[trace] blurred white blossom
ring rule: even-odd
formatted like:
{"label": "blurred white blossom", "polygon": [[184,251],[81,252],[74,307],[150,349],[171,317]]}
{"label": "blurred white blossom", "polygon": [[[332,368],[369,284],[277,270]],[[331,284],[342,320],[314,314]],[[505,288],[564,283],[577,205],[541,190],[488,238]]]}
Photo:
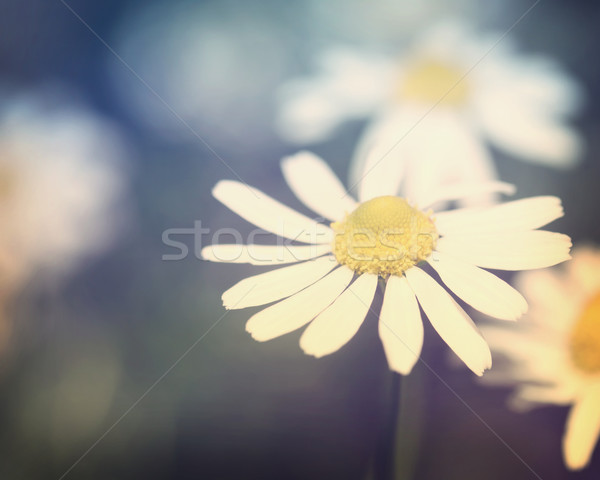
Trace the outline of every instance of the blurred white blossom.
{"label": "blurred white blossom", "polygon": [[30,93],[0,102],[0,215],[2,222],[0,233],[0,317],[5,317],[0,328],[0,344],[9,337],[9,324],[5,310],[6,302],[28,282],[41,275],[56,278],[72,272],[84,258],[105,248],[115,239],[115,229],[123,218],[124,172],[123,168],[126,151],[123,141],[114,126],[80,105],[59,100],[60,94],[48,91],[44,93]]}
{"label": "blurred white blossom", "polygon": [[561,267],[519,274],[518,283],[530,305],[530,311],[523,324],[501,327],[497,325],[482,327],[483,332],[493,350],[503,354],[509,359],[509,363],[499,363],[483,380],[487,385],[515,385],[516,389],[509,404],[515,409],[520,410],[551,404],[569,406],[570,410],[563,439],[564,460],[570,469],[580,469],[588,464],[600,433],[600,249],[590,247],[579,247],[573,250],[573,260]]}
{"label": "blurred white blossom", "polygon": [[318,69],[315,75],[289,82],[281,91],[277,127],[285,138],[295,143],[316,142],[326,139],[345,120],[368,118],[369,122],[353,161],[351,181],[357,184],[368,155],[376,156],[385,164],[402,162],[411,181],[405,190],[408,196],[418,201],[420,193],[455,180],[479,182],[496,179],[495,170],[487,142],[521,159],[560,168],[574,166],[582,148],[580,136],[564,122],[580,108],[582,94],[579,85],[552,60],[542,55],[522,56],[508,37],[503,38],[501,34],[477,35],[463,23],[447,21],[430,28],[416,38],[411,49],[398,57],[352,48],[334,48],[324,51],[318,59]]}

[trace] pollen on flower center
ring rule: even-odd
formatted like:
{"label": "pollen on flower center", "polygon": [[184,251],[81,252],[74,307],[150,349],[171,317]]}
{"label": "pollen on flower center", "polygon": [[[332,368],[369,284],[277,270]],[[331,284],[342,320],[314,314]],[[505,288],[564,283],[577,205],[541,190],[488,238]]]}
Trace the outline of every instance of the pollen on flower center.
{"label": "pollen on flower center", "polygon": [[469,91],[467,80],[463,79],[464,73],[460,69],[453,65],[443,63],[437,60],[425,59],[415,63],[407,69],[398,90],[398,94],[402,100],[409,99],[429,103],[441,103],[449,105],[458,105],[466,102]]}
{"label": "pollen on flower center", "polygon": [[595,374],[600,373],[600,291],[585,307],[581,314],[578,318],[571,333],[570,344],[571,357],[575,365],[586,373]]}
{"label": "pollen on flower center", "polygon": [[349,267],[357,273],[371,273],[386,277],[390,275],[400,275],[409,268],[430,256],[437,242],[438,234],[432,219],[424,213],[411,206],[402,198],[391,196],[381,196],[363,203],[341,221],[331,225],[335,233],[333,252],[338,262]]}

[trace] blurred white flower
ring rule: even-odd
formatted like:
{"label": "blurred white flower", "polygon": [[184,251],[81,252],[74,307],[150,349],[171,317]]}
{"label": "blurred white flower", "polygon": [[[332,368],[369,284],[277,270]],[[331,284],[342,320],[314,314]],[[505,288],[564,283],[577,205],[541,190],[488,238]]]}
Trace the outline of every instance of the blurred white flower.
{"label": "blurred white flower", "polygon": [[403,190],[415,199],[421,192],[452,181],[488,181],[497,177],[486,141],[510,154],[525,160],[561,168],[574,165],[581,152],[581,138],[564,120],[578,111],[581,101],[581,92],[577,83],[550,59],[542,55],[522,56],[509,39],[496,35],[476,35],[463,24],[456,22],[444,22],[429,29],[416,39],[410,51],[399,58],[351,48],[337,48],[325,51],[318,60],[318,72],[314,76],[291,81],[281,91],[277,128],[286,139],[300,143],[320,141],[328,137],[345,120],[366,118],[370,120],[354,159],[351,175],[352,183],[358,183],[367,155],[376,154],[387,162],[404,162],[410,181]]}
{"label": "blurred white flower", "polygon": [[252,316],[245,327],[257,341],[267,341],[310,324],[301,337],[300,344],[305,353],[319,357],[335,352],[349,341],[358,330],[370,308],[380,277],[387,282],[380,317],[379,332],[391,369],[407,375],[419,357],[423,341],[423,329],[419,304],[439,334],[465,364],[478,375],[491,366],[491,355],[487,344],[469,317],[440,284],[420,267],[427,263],[450,289],[466,303],[488,315],[505,320],[516,320],[527,308],[526,302],[516,290],[484,268],[510,270],[532,269],[553,265],[569,258],[570,240],[567,236],[537,229],[563,215],[561,201],[555,197],[534,197],[487,208],[432,213],[423,209],[439,200],[453,200],[486,191],[510,193],[512,186],[498,182],[468,187],[460,185],[438,191],[418,209],[401,197],[394,196],[399,179],[385,169],[374,168],[361,182],[358,202],[351,198],[327,164],[311,153],[301,152],[282,161],[283,174],[292,191],[304,204],[330,222],[330,226],[315,221],[294,211],[258,190],[236,181],[221,181],[214,188],[213,195],[226,206],[261,229],[286,239],[307,244],[281,243],[277,245],[229,244],[207,246],[202,251],[203,258],[210,261],[262,265],[296,264],[244,279],[225,292],[222,298],[226,308],[236,309],[278,302]]}
{"label": "blurred white flower", "polygon": [[125,152],[122,141],[114,126],[82,107],[58,102],[35,93],[0,103],[0,215],[2,219],[0,230],[0,286],[9,290],[20,287],[22,283],[41,273],[61,275],[69,272],[86,256],[107,247],[113,238],[122,213],[116,208],[124,190],[123,163]]}
{"label": "blurred white flower", "polygon": [[516,385],[516,390],[510,402],[512,408],[520,410],[551,404],[571,406],[563,439],[563,452],[566,465],[571,469],[581,469],[588,464],[600,433],[600,250],[592,247],[579,247],[574,249],[572,261],[559,268],[519,274],[517,281],[530,304],[530,311],[526,322],[510,328],[491,326],[483,327],[484,334],[493,349],[505,355],[511,361],[500,365],[486,375],[484,382],[493,385]]}

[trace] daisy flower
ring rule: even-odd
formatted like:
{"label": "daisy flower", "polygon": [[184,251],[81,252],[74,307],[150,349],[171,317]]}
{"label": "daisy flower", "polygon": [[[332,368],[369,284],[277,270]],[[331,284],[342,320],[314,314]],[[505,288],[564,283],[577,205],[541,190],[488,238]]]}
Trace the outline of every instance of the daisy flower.
{"label": "daisy flower", "polygon": [[225,308],[235,309],[275,303],[253,315],[245,327],[257,341],[266,341],[308,325],[300,339],[300,345],[305,353],[318,357],[333,353],[347,343],[358,330],[369,310],[380,278],[385,281],[385,292],[380,314],[379,332],[391,370],[408,374],[419,357],[423,341],[423,329],[419,304],[441,337],[467,366],[479,376],[492,365],[488,345],[466,313],[438,281],[437,277],[464,302],[485,313],[500,319],[515,320],[526,310],[527,304],[521,295],[505,282],[483,268],[514,270],[542,268],[569,259],[570,240],[567,236],[537,229],[562,215],[561,201],[554,197],[533,197],[493,207],[432,213],[427,207],[439,200],[457,199],[483,190],[510,193],[511,186],[501,183],[441,190],[418,208],[395,194],[396,188],[389,171],[374,168],[362,181],[357,202],[347,194],[344,187],[324,161],[309,152],[301,152],[282,161],[283,174],[292,191],[307,207],[328,221],[319,223],[287,207],[260,191],[236,181],[223,180],[214,187],[213,195],[233,211],[259,228],[294,242],[275,245],[233,244],[212,245],[202,248],[202,257],[209,261],[243,263],[258,265],[295,264],[244,279],[226,291],[222,297]]}
{"label": "daisy flower", "polygon": [[[356,152],[351,173],[352,183],[357,183],[368,155],[373,149],[389,163],[404,161],[410,182],[404,190],[413,196],[445,183],[490,181],[497,177],[486,143],[524,160],[556,167],[570,167],[580,158],[581,138],[565,121],[580,108],[581,94],[578,84],[553,61],[543,55],[521,56],[508,37],[498,41],[500,35],[476,35],[463,24],[456,22],[444,22],[427,30],[415,40],[409,52],[399,58],[352,48],[333,48],[323,52],[318,61],[318,72],[314,76],[291,81],[281,91],[277,128],[285,139],[299,143],[320,141],[328,137],[345,120],[366,118],[371,119]],[[453,151],[452,162],[448,161],[447,151]]]}
{"label": "daisy flower", "polygon": [[492,347],[512,361],[493,370],[485,379],[488,384],[516,385],[516,390],[510,401],[511,407],[520,410],[546,405],[562,405],[570,407],[563,440],[564,461],[570,469],[581,469],[587,465],[600,435],[600,248],[579,247],[573,250],[573,260],[563,267],[541,271],[521,273],[517,280],[531,305],[527,320],[516,328],[485,327],[484,332]]}

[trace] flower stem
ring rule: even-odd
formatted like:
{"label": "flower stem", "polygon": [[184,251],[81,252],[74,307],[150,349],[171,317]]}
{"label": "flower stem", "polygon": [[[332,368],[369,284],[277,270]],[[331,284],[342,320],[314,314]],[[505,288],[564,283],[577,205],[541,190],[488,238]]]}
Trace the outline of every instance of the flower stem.
{"label": "flower stem", "polygon": [[390,400],[387,418],[377,445],[373,465],[373,476],[374,480],[395,480],[396,446],[400,432],[399,432],[401,376],[397,373],[391,372],[392,376],[389,389],[389,396]]}

